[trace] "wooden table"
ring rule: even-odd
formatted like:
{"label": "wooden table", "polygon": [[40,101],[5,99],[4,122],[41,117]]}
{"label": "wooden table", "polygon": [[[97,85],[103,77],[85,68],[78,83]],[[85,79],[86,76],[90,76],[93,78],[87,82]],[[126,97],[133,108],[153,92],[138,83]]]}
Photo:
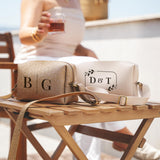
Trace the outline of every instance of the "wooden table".
{"label": "wooden table", "polygon": [[[75,131],[81,133],[105,139],[112,140],[116,140],[122,142],[128,143],[129,144],[127,149],[124,153],[121,158],[123,160],[130,160],[133,156],[138,146],[143,146],[143,138],[146,132],[150,126],[154,118],[160,117],[160,104],[155,104],[151,103],[146,105],[140,106],[122,106],[115,104],[101,104],[97,106],[91,106],[87,104],[83,103],[68,105],[60,105],[45,103],[36,103],[29,108],[27,114],[26,112],[26,117],[40,119],[47,121],[46,123],[28,126],[24,122],[21,131],[32,144],[44,160],[49,160],[53,159],[56,160],[61,154],[65,146],[67,145],[75,156],[80,160],[88,160],[84,154],[76,143],[72,137]],[[119,121],[124,120],[134,120],[137,119],[143,119],[139,127],[136,132],[133,136],[121,134],[113,132],[95,128],[83,126],[82,124],[96,123],[103,122]],[[62,140],[59,146],[51,158],[48,155],[39,143],[34,136],[31,131],[41,128],[50,127],[48,126],[52,126],[57,132],[61,136]],[[18,113],[26,102],[21,102],[11,99],[9,100],[0,100],[0,105],[5,111],[9,116],[14,123]],[[66,130],[65,125],[71,125],[71,128],[68,130]]]}

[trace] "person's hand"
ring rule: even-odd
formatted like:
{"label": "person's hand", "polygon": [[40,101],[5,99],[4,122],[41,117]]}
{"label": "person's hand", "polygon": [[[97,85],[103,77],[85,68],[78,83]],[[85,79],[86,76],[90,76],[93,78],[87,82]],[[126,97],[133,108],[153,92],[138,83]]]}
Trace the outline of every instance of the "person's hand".
{"label": "person's hand", "polygon": [[52,21],[54,20],[50,18],[51,16],[51,14],[49,12],[45,11],[44,12],[43,10],[42,15],[40,18],[38,25],[37,34],[42,37],[44,37],[48,34],[49,26],[50,28],[50,23],[54,22]]}
{"label": "person's hand", "polygon": [[75,51],[74,55],[77,56],[84,56],[93,57],[98,59],[98,58],[95,53],[95,52],[89,49],[84,47],[85,46],[79,45],[78,45]]}

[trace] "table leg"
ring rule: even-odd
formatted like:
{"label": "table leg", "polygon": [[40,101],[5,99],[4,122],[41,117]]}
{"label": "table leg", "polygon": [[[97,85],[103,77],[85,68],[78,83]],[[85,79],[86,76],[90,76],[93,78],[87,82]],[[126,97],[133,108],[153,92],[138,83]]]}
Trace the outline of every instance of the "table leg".
{"label": "table leg", "polygon": [[50,121],[50,123],[55,129],[64,141],[66,144],[70,149],[75,156],[78,160],[87,160],[87,158],[83,152],[81,150],[77,144],[74,140],[71,135],[64,126],[57,126],[53,123]]}
{"label": "table leg", "polygon": [[[26,138],[21,132],[20,136],[18,148],[17,152],[17,156],[16,159],[19,160],[20,159],[27,160],[27,149]],[[15,125],[14,124],[10,119],[10,123],[11,135],[11,140],[12,138],[12,137]],[[26,122],[27,121],[23,122],[26,123]]]}
{"label": "table leg", "polygon": [[[21,131],[25,137],[29,140],[34,147],[42,158],[45,160],[51,160],[51,159],[44,149],[42,147],[40,144],[28,128],[24,122],[23,122],[22,126]],[[17,116],[16,116],[12,113],[11,113],[6,110],[6,112],[10,118],[15,124],[16,122],[16,120]]]}
{"label": "table leg", "polygon": [[[51,157],[52,160],[57,160],[59,158],[63,151],[66,145],[66,143],[62,140],[56,150]],[[71,137],[75,132],[78,126],[79,125],[74,125],[70,127],[68,131],[70,133]]]}
{"label": "table leg", "polygon": [[143,119],[143,120],[140,125],[138,129],[132,139],[130,144],[128,146],[127,150],[126,150],[121,158],[121,160],[131,160],[131,159],[133,156],[137,148],[145,134],[150,126],[153,120],[153,118],[149,118],[151,119]]}

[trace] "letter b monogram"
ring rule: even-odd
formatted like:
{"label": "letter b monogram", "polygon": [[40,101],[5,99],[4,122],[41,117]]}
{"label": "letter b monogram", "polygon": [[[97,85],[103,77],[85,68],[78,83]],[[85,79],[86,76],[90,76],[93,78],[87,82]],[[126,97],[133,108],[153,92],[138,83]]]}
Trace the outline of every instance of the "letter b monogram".
{"label": "letter b monogram", "polygon": [[31,78],[29,77],[24,77],[24,88],[31,88],[32,86],[31,82]]}

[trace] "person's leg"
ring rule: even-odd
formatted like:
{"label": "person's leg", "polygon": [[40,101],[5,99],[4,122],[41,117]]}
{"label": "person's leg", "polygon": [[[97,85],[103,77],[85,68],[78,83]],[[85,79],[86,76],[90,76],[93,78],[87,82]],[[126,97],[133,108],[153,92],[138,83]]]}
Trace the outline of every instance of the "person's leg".
{"label": "person's leg", "polygon": [[[117,142],[113,142],[113,145],[112,145],[114,149],[121,151],[123,151],[127,149],[128,145],[124,143]],[[130,130],[126,127],[125,127],[121,129],[116,131],[116,132],[121,133],[128,134],[129,135],[133,135]]]}
{"label": "person's leg", "polygon": [[[131,131],[126,127],[126,125],[125,121],[115,121],[117,122],[112,122],[102,123],[102,128],[105,129],[116,132],[121,133],[127,134],[129,135],[133,135]],[[113,145],[112,145],[114,149],[121,151],[124,151],[127,147],[128,145],[124,143],[118,142],[113,142]]]}
{"label": "person's leg", "polygon": [[[77,133],[75,133],[74,136],[74,138],[79,147],[81,148],[84,153],[87,157],[88,160],[101,160],[101,140],[97,138],[81,134]],[[99,123],[96,123],[87,125],[88,126],[99,128],[102,126],[100,126],[101,124]],[[73,160],[76,160],[75,156],[74,158],[73,156]]]}
{"label": "person's leg", "polygon": [[[160,160],[160,150],[157,149],[152,146],[146,142],[142,148],[138,148],[135,153],[134,157],[140,160]],[[102,123],[103,130],[104,129],[105,129],[113,131],[120,133],[129,134],[129,135],[133,135],[131,131],[128,129],[123,121],[118,121],[120,122],[112,122]],[[113,148],[119,151],[125,151],[128,145],[123,143],[117,142],[113,142]]]}
{"label": "person's leg", "polygon": [[[97,138],[89,136],[83,135],[84,134],[75,133],[74,136],[74,138],[77,143],[87,157],[88,159],[89,160],[100,160],[101,150],[101,140]],[[96,123],[86,125],[89,126],[99,128],[110,130],[112,131],[123,130],[126,126],[125,122],[124,122],[118,121],[120,122],[114,122],[100,123]],[[73,157],[74,160],[77,160],[75,159],[77,158]],[[122,144],[120,142],[120,148]],[[127,146],[126,143],[125,145]]]}
{"label": "person's leg", "polygon": [[[76,141],[89,160],[100,160],[101,150],[101,143],[100,139],[89,136],[84,135],[76,133],[74,137]],[[140,160],[160,160],[160,150],[157,149],[147,143],[146,142],[143,148],[138,148],[134,156]],[[124,121],[120,121],[118,122],[110,122],[100,123],[90,124],[89,126],[106,129],[109,130],[116,132],[132,135],[131,131],[126,127],[126,123]],[[118,151],[125,151],[126,147],[127,149],[127,144],[122,143],[118,142],[113,142],[113,147],[114,149],[118,149]],[[75,158],[73,159],[75,160]]]}

